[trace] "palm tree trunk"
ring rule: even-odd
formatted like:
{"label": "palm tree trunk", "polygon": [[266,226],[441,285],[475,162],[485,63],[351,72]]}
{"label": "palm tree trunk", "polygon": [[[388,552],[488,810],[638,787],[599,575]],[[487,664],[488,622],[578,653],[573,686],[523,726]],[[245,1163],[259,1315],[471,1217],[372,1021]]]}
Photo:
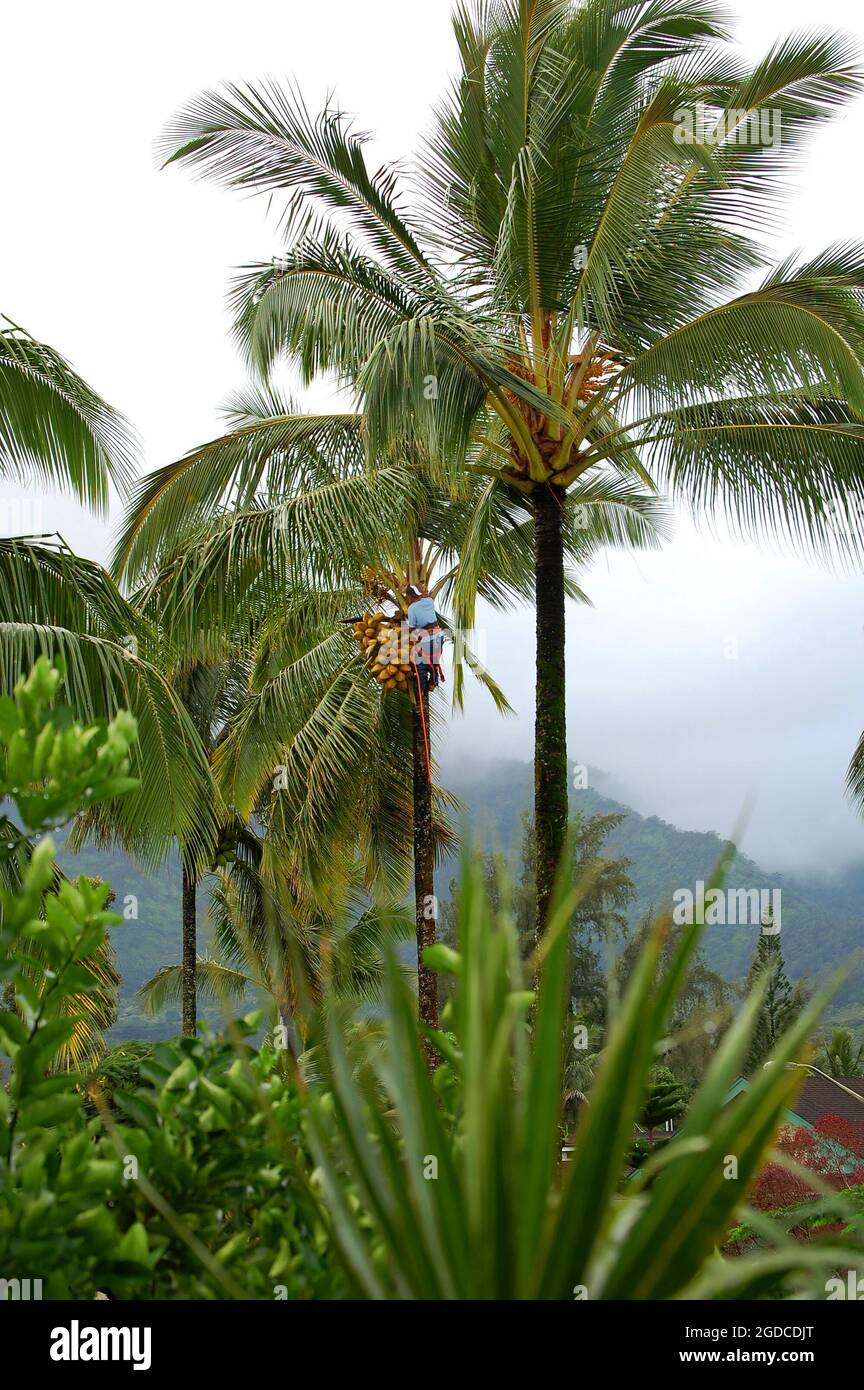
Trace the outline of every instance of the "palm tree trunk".
{"label": "palm tree trunk", "polygon": [[197,953],[196,885],[194,873],[183,856],[182,861],[182,1035],[196,1037],[197,1011],[196,969]]}
{"label": "palm tree trunk", "polygon": [[[422,952],[435,943],[437,907],[434,891],[434,852],[431,785],[428,772],[419,698],[412,703],[413,739],[413,832],[416,934],[418,971],[418,1010],[420,1021],[430,1027],[438,1028],[438,999],[437,976],[422,963]],[[435,1065],[436,1052],[428,1042],[424,1047],[430,1068]],[[428,696],[423,696],[423,713],[428,730]]]}
{"label": "palm tree trunk", "polygon": [[536,931],[538,938],[544,929],[554,883],[565,840],[568,818],[568,778],[566,736],[565,674],[565,606],[563,524],[563,501],[552,487],[542,485],[533,492],[535,566],[536,653],[535,778],[536,888]]}
{"label": "palm tree trunk", "polygon": [[297,1060],[300,1050],[298,1043],[293,1013],[288,1004],[283,1001],[278,1006],[280,1022],[284,1031],[285,1041],[285,1051],[290,1062],[292,1071],[296,1073]]}

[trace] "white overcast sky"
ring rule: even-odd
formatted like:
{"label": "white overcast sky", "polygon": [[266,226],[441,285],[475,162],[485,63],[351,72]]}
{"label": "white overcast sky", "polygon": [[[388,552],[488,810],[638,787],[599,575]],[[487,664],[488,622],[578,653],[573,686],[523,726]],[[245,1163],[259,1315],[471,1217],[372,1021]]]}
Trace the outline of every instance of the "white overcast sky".
{"label": "white overcast sky", "polygon": [[[138,7],[91,0],[5,6],[3,30],[2,216],[0,220],[0,311],[62,350],[91,383],[127,414],[141,432],[146,468],[157,467],[218,431],[220,405],[243,381],[243,369],[229,341],[225,293],[232,268],[278,249],[266,206],[194,181],[183,170],[156,171],[152,142],[166,120],[196,91],[224,80],[294,77],[314,109],[331,90],[376,138],[375,157],[409,157],[454,64],[448,0],[321,0],[315,4],[259,0],[152,0]],[[685,521],[662,556],[611,557],[584,580],[596,607],[569,611],[569,733],[572,755],[611,772],[633,805],[687,828],[730,831],[745,800],[755,799],[744,847],[770,869],[833,867],[864,856],[864,831],[842,794],[846,763],[864,722],[864,579],[829,575],[793,558],[698,537]],[[862,238],[863,101],[818,139],[790,212],[783,249],[815,250],[842,237]],[[519,712],[518,721],[499,722],[479,694],[450,734],[451,752],[529,757],[533,735],[531,621],[528,612],[486,624],[486,655]],[[864,8],[853,0],[750,0],[737,6],[741,47],[756,59],[778,35],[816,23],[856,35],[864,56]],[[41,522],[86,555],[106,558],[109,532],[64,498],[44,499]],[[1,530],[18,531],[9,518],[37,516],[25,498],[18,513],[6,484]],[[514,626],[525,639],[523,660],[504,666],[503,643]],[[738,641],[738,660],[725,660],[728,641]]]}

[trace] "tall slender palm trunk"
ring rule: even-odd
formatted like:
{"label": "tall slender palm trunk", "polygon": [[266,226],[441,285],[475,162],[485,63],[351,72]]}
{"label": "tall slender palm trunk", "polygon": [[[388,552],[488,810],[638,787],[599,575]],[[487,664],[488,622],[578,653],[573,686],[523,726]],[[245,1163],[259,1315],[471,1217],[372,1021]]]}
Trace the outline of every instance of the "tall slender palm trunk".
{"label": "tall slender palm trunk", "polygon": [[195,1037],[197,1020],[196,964],[197,958],[196,878],[184,855],[181,861],[182,865],[182,1035]]}
{"label": "tall slender palm trunk", "polygon": [[535,566],[536,655],[535,778],[536,886],[536,930],[538,937],[544,929],[554,883],[565,840],[568,818],[568,776],[566,738],[565,669],[565,589],[564,585],[563,500],[551,486],[541,486],[533,492]]}
{"label": "tall slender palm trunk", "polygon": [[284,1031],[284,1049],[288,1061],[291,1074],[298,1079],[297,1060],[301,1050],[298,1040],[293,1009],[284,1000],[279,1002],[278,1008],[280,1023]]}
{"label": "tall slender palm trunk", "polygon": [[[412,707],[413,739],[413,833],[416,935],[418,970],[418,1011],[421,1022],[433,1028],[438,1027],[438,993],[437,976],[422,963],[422,952],[436,942],[437,908],[434,889],[434,851],[431,786],[427,767],[426,752],[419,700],[415,698]],[[428,1041],[425,1046],[427,1064],[435,1066],[436,1052]],[[423,696],[423,714],[428,731],[428,696]]]}

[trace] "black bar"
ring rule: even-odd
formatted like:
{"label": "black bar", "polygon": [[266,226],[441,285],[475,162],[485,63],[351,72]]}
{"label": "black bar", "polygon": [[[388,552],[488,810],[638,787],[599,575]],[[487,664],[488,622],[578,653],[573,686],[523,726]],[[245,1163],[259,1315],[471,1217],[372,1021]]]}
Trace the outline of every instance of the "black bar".
{"label": "black bar", "polygon": [[[30,1373],[62,1382],[78,1375],[90,1379],[127,1373],[139,1381],[147,1376],[193,1372],[218,1375],[220,1384],[231,1373],[284,1376],[286,1366],[317,1365],[329,1379],[342,1367],[354,1376],[359,1370],[414,1380],[410,1357],[419,1337],[434,1354],[436,1378],[458,1370],[466,1337],[473,1348],[472,1362],[484,1376],[492,1365],[506,1366],[520,1350],[533,1362],[542,1346],[543,1380],[552,1372],[572,1375],[591,1366],[613,1376],[620,1372],[652,1377],[674,1370],[699,1374],[703,1367],[758,1369],[769,1375],[803,1368],[821,1373],[854,1365],[862,1331],[861,1309],[841,1300],[820,1302],[680,1303],[568,1303],[507,1306],[474,1303],[467,1311],[454,1303],[444,1309],[406,1304],[250,1302],[0,1302],[0,1334],[7,1352],[14,1345]],[[103,1344],[106,1357],[116,1348],[121,1359],[84,1359],[93,1348],[103,1353],[101,1330],[114,1328]],[[77,1350],[78,1359],[52,1359],[52,1347],[71,1356]]]}

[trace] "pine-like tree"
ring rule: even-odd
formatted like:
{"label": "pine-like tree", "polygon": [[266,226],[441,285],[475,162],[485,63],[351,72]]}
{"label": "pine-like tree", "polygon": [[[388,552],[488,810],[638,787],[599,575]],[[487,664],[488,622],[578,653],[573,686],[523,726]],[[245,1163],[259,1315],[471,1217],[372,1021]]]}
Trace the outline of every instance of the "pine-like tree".
{"label": "pine-like tree", "polygon": [[768,985],[753,1033],[746,1066],[747,1075],[753,1073],[770,1054],[777,1040],[799,1014],[805,1003],[805,992],[801,984],[793,987],[787,975],[779,934],[767,934],[763,932],[759,937],[746,982],[746,990],[748,994],[764,976],[768,975]]}
{"label": "pine-like tree", "polygon": [[648,1147],[654,1146],[654,1131],[669,1121],[679,1118],[686,1108],[687,1098],[687,1089],[666,1066],[659,1065],[652,1068],[649,1090],[644,1109],[640,1119],[640,1124],[647,1132]]}

